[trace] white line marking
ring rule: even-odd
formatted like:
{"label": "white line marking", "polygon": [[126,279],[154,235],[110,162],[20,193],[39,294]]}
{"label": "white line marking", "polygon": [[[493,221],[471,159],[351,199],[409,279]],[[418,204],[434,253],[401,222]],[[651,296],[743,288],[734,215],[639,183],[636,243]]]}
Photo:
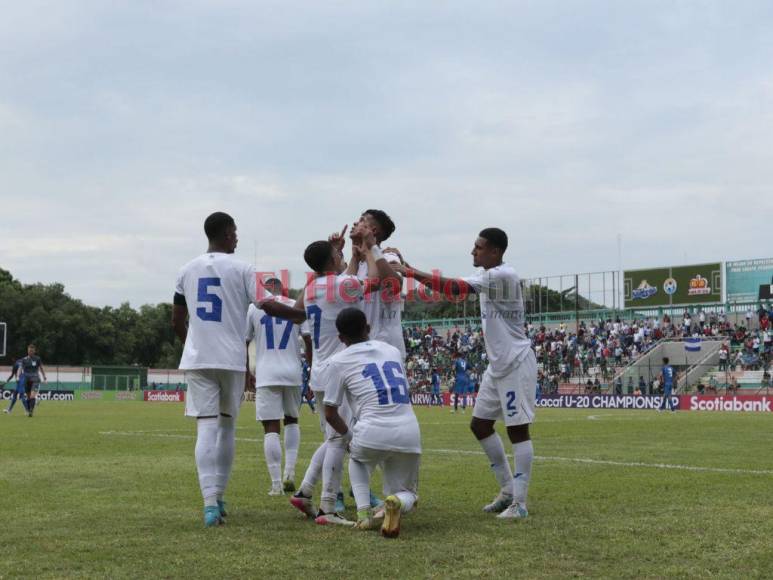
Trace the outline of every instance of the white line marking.
{"label": "white line marking", "polygon": [[[758,470],[752,469],[705,467],[676,464],[614,461],[589,458],[577,458],[553,456],[535,456],[536,460],[622,467],[677,470],[696,472],[773,476],[773,470]],[[105,431],[98,434],[105,436],[129,436],[194,440],[196,435],[179,435],[166,433],[150,433],[142,431]],[[485,455],[483,451],[448,449],[423,449],[424,454],[455,455],[474,455],[478,456]],[[255,438],[242,438],[236,437],[236,441],[259,443],[264,440]],[[318,446],[317,442],[310,444],[301,444],[305,447]]]}

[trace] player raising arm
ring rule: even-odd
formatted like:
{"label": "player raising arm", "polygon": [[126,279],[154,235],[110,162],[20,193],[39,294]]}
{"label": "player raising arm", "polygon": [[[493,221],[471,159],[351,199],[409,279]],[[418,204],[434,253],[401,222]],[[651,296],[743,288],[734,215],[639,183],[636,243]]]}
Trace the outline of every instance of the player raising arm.
{"label": "player raising arm", "polygon": [[[476,275],[458,279],[440,277],[440,287],[456,294],[474,292],[479,295],[483,330],[489,365],[485,371],[477,398],[470,427],[486,454],[500,486],[500,492],[494,500],[483,508],[485,512],[501,512],[499,518],[523,518],[527,516],[526,502],[533,457],[533,448],[528,425],[534,421],[537,375],[536,358],[524,330],[524,311],[520,281],[513,268],[502,260],[508,244],[507,234],[499,228],[486,228],[479,233],[472,250],[473,265],[482,269]],[[516,473],[514,478],[500,438],[494,429],[495,421],[503,418],[513,449]],[[405,274],[428,286],[437,284],[438,279],[405,263],[399,269]]]}

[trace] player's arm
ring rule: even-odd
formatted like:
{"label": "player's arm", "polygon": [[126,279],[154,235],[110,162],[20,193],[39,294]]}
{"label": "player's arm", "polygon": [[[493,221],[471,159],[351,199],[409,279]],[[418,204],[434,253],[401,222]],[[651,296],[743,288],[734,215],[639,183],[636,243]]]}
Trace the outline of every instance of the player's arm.
{"label": "player's arm", "polygon": [[401,265],[394,265],[394,269],[406,277],[415,279],[420,283],[430,288],[434,286],[439,286],[440,290],[451,294],[452,295],[469,294],[475,292],[475,288],[460,278],[449,278],[431,274],[420,270],[410,265],[407,262]]}
{"label": "player's arm", "polygon": [[39,371],[41,374],[43,378],[43,382],[47,383],[47,376],[44,369],[42,362],[39,365]]}
{"label": "player's arm", "polygon": [[265,300],[257,306],[270,316],[287,320],[297,324],[300,324],[306,320],[306,314],[305,310],[297,308],[297,305],[289,306],[281,303],[275,300]]}
{"label": "player's arm", "polygon": [[375,237],[371,231],[367,231],[363,236],[361,251],[368,264],[368,283],[366,288],[366,292],[378,289],[384,286],[387,282],[399,292],[402,287],[402,277],[385,258],[381,249],[377,246]]}
{"label": "player's arm", "polygon": [[188,314],[186,300],[184,295],[180,293],[175,293],[173,301],[172,318],[172,325],[175,335],[179,338],[182,343],[185,343],[187,336],[187,316]]}
{"label": "player's arm", "polygon": [[325,417],[329,425],[340,435],[347,440],[351,440],[352,435],[346,423],[339,415],[338,408],[343,403],[344,391],[343,380],[334,362],[323,370],[324,376],[323,381],[327,386],[323,402]]}
{"label": "player's arm", "polygon": [[325,403],[325,418],[329,425],[338,433],[345,438],[352,438],[346,423],[341,417],[338,412],[338,407]]}
{"label": "player's arm", "polygon": [[312,340],[310,334],[303,334],[302,337],[304,342],[305,348],[304,355],[308,366],[311,368],[313,359],[313,355]]}

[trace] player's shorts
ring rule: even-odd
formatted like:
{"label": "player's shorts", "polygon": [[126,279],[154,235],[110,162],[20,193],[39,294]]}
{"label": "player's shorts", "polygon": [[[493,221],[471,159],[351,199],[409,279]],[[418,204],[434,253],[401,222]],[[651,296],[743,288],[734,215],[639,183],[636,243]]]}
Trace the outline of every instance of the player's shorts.
{"label": "player's shorts", "polygon": [[462,380],[457,380],[454,385],[453,391],[457,394],[462,395],[466,394],[468,390],[468,386],[466,381]]}
{"label": "player's shorts", "polygon": [[256,410],[256,419],[259,421],[270,421],[279,420],[286,416],[296,418],[298,417],[301,401],[301,388],[289,386],[263,386],[256,388],[255,396]]}
{"label": "player's shorts", "polygon": [[185,415],[193,417],[214,417],[223,414],[237,419],[244,390],[245,376],[245,371],[237,371],[217,369],[186,370],[185,376],[188,387],[186,396]]}
{"label": "player's shorts", "polygon": [[33,378],[25,377],[24,382],[24,390],[27,397],[30,398],[33,392],[37,393],[39,389],[40,382],[39,378]]}
{"label": "player's shorts", "polygon": [[533,423],[535,417],[536,399],[537,369],[536,358],[532,350],[520,363],[515,362],[506,376],[496,378],[492,376],[489,366],[485,371],[476,400],[473,417],[486,420],[503,420],[507,426],[514,426]]}
{"label": "player's shorts", "polygon": [[373,473],[374,469],[380,465],[382,469],[383,479],[383,495],[387,496],[400,492],[410,492],[417,495],[420,460],[420,454],[381,450],[359,446],[354,439],[350,445],[351,459],[363,464],[367,468],[369,475]]}

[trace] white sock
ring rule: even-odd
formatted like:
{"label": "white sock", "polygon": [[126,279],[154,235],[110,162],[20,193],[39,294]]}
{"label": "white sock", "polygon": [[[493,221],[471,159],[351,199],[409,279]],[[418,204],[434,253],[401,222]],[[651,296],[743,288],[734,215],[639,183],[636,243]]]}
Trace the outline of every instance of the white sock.
{"label": "white sock", "polygon": [[417,499],[416,494],[406,491],[402,491],[394,494],[401,502],[401,513],[407,513],[411,511]]}
{"label": "white sock", "polygon": [[305,496],[310,497],[313,495],[314,489],[322,473],[323,464],[327,449],[327,442],[323,442],[314,453],[305,474],[299,490]]}
{"label": "white sock", "polygon": [[213,418],[197,419],[197,437],[195,449],[195,457],[201,492],[204,499],[205,506],[217,506],[217,448],[218,418]]}
{"label": "white sock", "polygon": [[297,423],[285,425],[284,429],[285,460],[284,479],[292,481],[295,475],[295,468],[297,461],[298,452],[300,441],[300,429]]}
{"label": "white sock", "polygon": [[222,499],[229,481],[233,464],[235,452],[235,420],[231,417],[226,417],[221,415],[219,418],[217,444],[217,485],[218,499]]}
{"label": "white sock", "polygon": [[332,443],[328,441],[327,449],[323,465],[322,478],[322,490],[320,500],[320,509],[326,513],[334,513],[336,498],[341,486],[345,448],[336,441]]}
{"label": "white sock", "polygon": [[519,503],[524,506],[526,505],[527,495],[531,472],[531,468],[533,459],[533,445],[531,440],[519,443],[513,445],[515,464],[514,489],[514,501]]}
{"label": "white sock", "polygon": [[349,466],[349,475],[356,504],[358,511],[371,508],[370,499],[370,474],[368,468],[363,464],[350,457]]}
{"label": "white sock", "polygon": [[281,465],[282,451],[280,441],[280,437],[278,433],[269,432],[264,435],[264,451],[265,459],[269,474],[273,485],[281,484]]}
{"label": "white sock", "polygon": [[503,494],[513,496],[513,474],[501,439],[498,433],[493,434],[479,441],[489,460],[492,469]]}

